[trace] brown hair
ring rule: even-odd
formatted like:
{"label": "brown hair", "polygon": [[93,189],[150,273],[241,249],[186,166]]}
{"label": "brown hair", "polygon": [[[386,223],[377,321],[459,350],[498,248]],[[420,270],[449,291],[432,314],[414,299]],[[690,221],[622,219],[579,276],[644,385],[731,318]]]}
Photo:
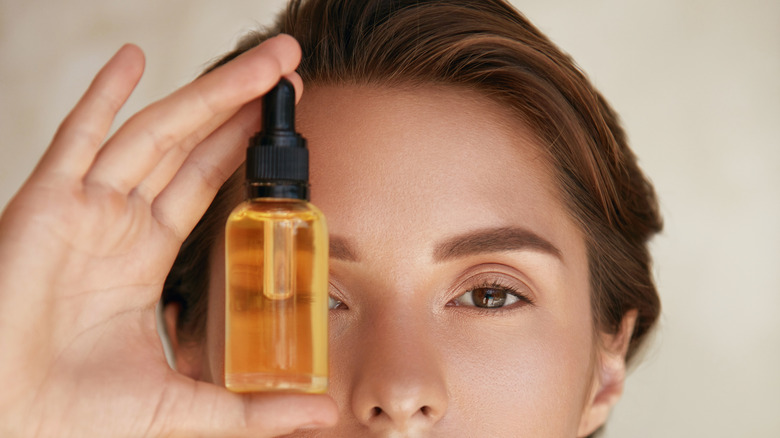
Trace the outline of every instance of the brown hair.
{"label": "brown hair", "polygon": [[[307,86],[314,84],[444,84],[469,87],[515,110],[520,120],[534,131],[548,156],[569,211],[584,233],[589,257],[594,325],[603,332],[616,333],[626,312],[635,308],[639,313],[626,359],[632,359],[658,317],[661,305],[652,278],[648,241],[662,226],[653,189],[638,166],[615,113],[568,56],[560,50],[504,0],[294,0],[268,31],[249,34],[235,49],[210,68],[216,68],[277,33],[288,33],[300,42],[304,56],[298,71]],[[235,173],[219,192],[206,214],[185,242],[164,286],[163,303],[178,302],[183,306],[177,329],[184,339],[200,340],[205,324],[210,249],[221,231],[231,207],[236,203],[235,194],[241,178]]]}

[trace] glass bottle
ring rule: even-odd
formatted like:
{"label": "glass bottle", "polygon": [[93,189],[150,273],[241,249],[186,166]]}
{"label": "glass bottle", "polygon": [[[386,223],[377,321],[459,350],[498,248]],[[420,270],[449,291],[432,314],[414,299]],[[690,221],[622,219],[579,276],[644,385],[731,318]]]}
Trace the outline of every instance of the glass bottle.
{"label": "glass bottle", "polygon": [[295,92],[291,82],[283,80],[263,97],[263,130],[251,139],[247,154],[247,199],[232,211],[226,224],[226,270],[225,385],[229,390],[237,392],[270,391],[291,391],[323,394],[327,389],[328,235],[324,215],[309,202],[308,153],[305,139],[295,132],[294,119]]}

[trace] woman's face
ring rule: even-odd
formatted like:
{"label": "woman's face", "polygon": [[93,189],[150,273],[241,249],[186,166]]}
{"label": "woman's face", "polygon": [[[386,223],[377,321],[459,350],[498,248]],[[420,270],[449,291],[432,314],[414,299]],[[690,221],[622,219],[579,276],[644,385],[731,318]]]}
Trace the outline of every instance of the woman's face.
{"label": "woman's face", "polygon": [[[567,214],[544,157],[532,135],[505,108],[470,91],[451,88],[324,87],[307,90],[298,107],[298,130],[310,141],[312,202],[325,213],[331,235],[331,296],[341,303],[330,311],[330,393],[340,407],[341,417],[336,429],[317,432],[317,436],[486,436],[573,437],[593,430],[592,408],[599,391],[599,354],[594,337],[589,294],[588,263],[583,235]],[[210,292],[207,338],[201,378],[222,383],[224,344],[224,251],[216,244]]]}

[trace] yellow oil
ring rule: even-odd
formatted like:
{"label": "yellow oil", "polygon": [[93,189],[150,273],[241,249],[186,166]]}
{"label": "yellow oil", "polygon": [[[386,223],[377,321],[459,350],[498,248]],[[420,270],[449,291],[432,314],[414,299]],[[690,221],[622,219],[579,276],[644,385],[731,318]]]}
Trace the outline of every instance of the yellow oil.
{"label": "yellow oil", "polygon": [[237,392],[272,391],[288,391],[312,393],[324,393],[327,389],[328,236],[324,216],[317,208],[305,201],[281,199],[263,199],[244,202],[231,213],[226,226],[226,305],[225,384],[228,389]]}

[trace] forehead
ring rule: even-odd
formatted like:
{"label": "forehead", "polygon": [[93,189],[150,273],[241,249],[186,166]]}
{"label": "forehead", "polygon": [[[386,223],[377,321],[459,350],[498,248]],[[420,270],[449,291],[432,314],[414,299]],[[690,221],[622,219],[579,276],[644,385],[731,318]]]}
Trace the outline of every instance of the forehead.
{"label": "forehead", "polygon": [[[312,201],[326,213],[332,234],[370,236],[381,230],[387,233],[431,240],[436,233],[444,234],[488,227],[521,225],[555,238],[563,225],[570,226],[544,154],[535,137],[510,110],[472,90],[435,86],[382,88],[373,86],[331,86],[306,89],[298,109],[298,129],[308,138],[311,156]],[[411,236],[421,227],[426,229],[426,236]]]}

